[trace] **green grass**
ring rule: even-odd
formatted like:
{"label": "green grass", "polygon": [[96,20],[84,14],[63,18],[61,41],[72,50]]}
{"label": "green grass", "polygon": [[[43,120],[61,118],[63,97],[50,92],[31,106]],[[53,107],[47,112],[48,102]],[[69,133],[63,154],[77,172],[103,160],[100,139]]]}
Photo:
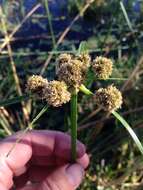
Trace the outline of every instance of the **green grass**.
{"label": "green grass", "polygon": [[[106,117],[106,113],[100,112],[88,119],[83,124],[82,120],[87,117],[97,109],[93,98],[84,96],[80,93],[78,106],[79,112],[78,123],[81,123],[79,126],[78,138],[87,145],[87,150],[91,158],[91,162],[87,172],[85,179],[79,190],[127,190],[138,189],[141,184],[142,172],[143,168],[142,159],[140,153],[130,137],[119,122],[114,120],[112,116]],[[30,117],[30,122],[43,107],[43,102],[41,101],[28,98],[25,91],[25,84],[28,77],[33,74],[38,74],[41,70],[45,62],[48,55],[53,54],[53,58],[46,69],[45,76],[50,79],[54,78],[55,57],[64,51],[74,53],[79,42],[70,40],[66,37],[60,46],[54,51],[38,51],[28,48],[21,48],[17,50],[13,49],[13,56],[22,91],[22,97],[17,97],[16,88],[13,78],[13,74],[9,64],[10,60],[6,47],[0,55],[0,137],[3,138],[10,134],[20,130],[20,126],[26,127],[22,111],[21,101],[24,101]],[[112,80],[95,82],[90,86],[93,76],[89,72],[90,80],[86,81],[92,90],[96,89],[100,86],[110,84],[113,82],[121,89],[136,66],[141,56],[142,44],[140,37],[142,31],[138,26],[142,24],[141,20],[137,25],[134,21],[130,21],[134,30],[138,30],[136,34],[132,35],[125,16],[117,1],[111,1],[112,4],[116,4],[116,10],[112,8],[111,4],[98,8],[94,13],[94,6],[89,8],[83,18],[90,21],[96,18],[98,26],[102,17],[105,13],[110,13],[106,25],[98,32],[95,25],[92,31],[93,35],[86,39],[86,46],[88,50],[93,56],[100,55],[106,55],[113,58],[114,62],[114,71],[112,76]],[[133,78],[123,91],[124,101],[123,107],[120,111],[125,119],[130,123],[142,143],[143,131],[142,101],[143,89],[142,84],[143,82],[142,67],[139,67]],[[35,129],[50,129],[64,131],[66,132],[68,127],[65,124],[67,120],[67,115],[68,105],[59,109],[49,108],[47,112],[36,122]],[[39,15],[46,18],[51,28],[51,34],[46,40],[41,38],[41,43],[51,44],[51,47],[53,47],[57,37],[56,31],[52,31],[51,21],[53,18],[52,13],[46,12],[45,15]],[[8,5],[4,4],[9,34],[14,27],[21,23],[21,19],[17,19],[13,27],[8,20]],[[32,22],[35,18],[37,23],[42,24],[40,19],[35,13],[29,18]],[[21,3],[21,14],[23,19],[25,16],[24,6]],[[1,35],[0,42],[0,47],[4,40],[3,30],[0,30]],[[77,12],[83,8],[78,2],[78,7]],[[83,30],[80,24],[78,27],[79,32]],[[127,43],[122,43],[123,38],[127,39]],[[127,15],[130,10],[130,6],[126,11]],[[118,37],[113,34],[118,33]],[[69,4],[69,7],[74,5]],[[51,16],[47,18],[50,13]],[[19,42],[17,38],[17,43]],[[64,121],[64,116],[66,117]]]}

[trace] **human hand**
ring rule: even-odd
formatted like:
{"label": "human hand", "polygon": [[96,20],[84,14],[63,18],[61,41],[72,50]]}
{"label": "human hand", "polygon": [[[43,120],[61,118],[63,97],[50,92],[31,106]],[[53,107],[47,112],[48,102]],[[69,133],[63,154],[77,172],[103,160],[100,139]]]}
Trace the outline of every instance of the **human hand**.
{"label": "human hand", "polygon": [[0,190],[7,190],[11,189],[15,185],[15,190],[73,190],[77,188],[80,184],[84,175],[84,169],[88,166],[89,160],[87,155],[85,152],[85,148],[83,144],[79,142],[77,144],[77,159],[76,163],[70,164],[71,157],[70,142],[70,136],[60,132],[54,131],[41,130],[39,131],[35,130],[30,132],[23,136],[22,140],[15,146],[7,158],[6,156],[9,151],[13,146],[17,138],[21,137],[21,132],[7,138],[0,143]]}

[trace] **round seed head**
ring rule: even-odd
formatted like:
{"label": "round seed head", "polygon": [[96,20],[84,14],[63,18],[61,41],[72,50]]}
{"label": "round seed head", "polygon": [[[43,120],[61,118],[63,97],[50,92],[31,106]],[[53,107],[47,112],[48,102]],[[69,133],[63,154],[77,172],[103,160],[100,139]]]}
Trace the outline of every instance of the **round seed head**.
{"label": "round seed head", "polygon": [[57,61],[59,65],[59,66],[63,64],[71,61],[72,57],[70,54],[62,53],[64,54],[60,54],[57,60]]}
{"label": "round seed head", "polygon": [[84,66],[86,70],[87,69],[90,67],[91,62],[91,58],[89,54],[85,53],[81,54],[76,58],[79,60],[82,62],[83,62],[83,68]]}
{"label": "round seed head", "polygon": [[102,57],[101,56],[97,57],[94,61],[93,59],[92,67],[95,74],[97,78],[106,80],[107,78],[108,80],[109,76],[111,76],[113,68],[113,65],[112,60],[105,57]]}
{"label": "round seed head", "polygon": [[56,69],[56,75],[58,73],[61,67],[62,66],[70,62],[72,57],[70,54],[62,53],[64,54],[60,54],[57,60]]}
{"label": "round seed head", "polygon": [[72,59],[71,61],[64,64],[60,66],[58,70],[57,69],[57,74],[58,78],[60,81],[64,81],[68,86],[70,88],[75,87],[73,88],[78,88],[83,82],[85,78],[85,69],[83,69],[83,62],[80,62],[82,61],[76,59]]}
{"label": "round seed head", "polygon": [[62,55],[61,53],[58,59],[59,62],[64,63],[65,62],[69,62],[71,59],[71,55],[69,54],[63,53]]}
{"label": "round seed head", "polygon": [[45,80],[42,76],[36,75],[34,75],[30,77],[29,78],[27,82],[27,86],[26,84],[27,88],[27,91],[31,91],[32,93],[36,93],[38,95],[39,94],[40,95],[41,94],[43,89],[48,82],[46,78]]}
{"label": "round seed head", "polygon": [[43,90],[43,94],[44,94],[43,98],[47,101],[48,104],[54,106],[54,107],[58,107],[70,101],[71,96],[70,92],[67,91],[67,86],[63,81],[59,82],[61,81],[57,81],[53,80],[55,81],[50,81]]}
{"label": "round seed head", "polygon": [[122,95],[120,91],[114,86],[111,85],[106,88],[100,88],[95,94],[95,100],[98,106],[101,106],[105,111],[109,111],[111,112],[115,110],[116,110],[121,107],[123,101],[122,99]]}

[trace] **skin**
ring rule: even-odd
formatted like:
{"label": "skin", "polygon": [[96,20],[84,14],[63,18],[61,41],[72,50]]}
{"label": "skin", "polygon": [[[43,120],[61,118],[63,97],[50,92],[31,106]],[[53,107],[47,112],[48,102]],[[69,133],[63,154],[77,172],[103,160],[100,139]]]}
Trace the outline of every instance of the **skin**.
{"label": "skin", "polygon": [[21,137],[22,133],[18,133],[3,140],[0,144],[0,190],[14,190],[12,189],[20,190],[75,190],[80,184],[84,176],[84,169],[88,166],[89,162],[88,156],[85,152],[85,147],[81,142],[77,141],[77,159],[75,163],[71,163],[70,136],[61,132],[44,130],[45,131],[39,130],[33,130],[22,136],[22,140],[16,145],[8,156],[6,155],[13,146],[17,138]]}

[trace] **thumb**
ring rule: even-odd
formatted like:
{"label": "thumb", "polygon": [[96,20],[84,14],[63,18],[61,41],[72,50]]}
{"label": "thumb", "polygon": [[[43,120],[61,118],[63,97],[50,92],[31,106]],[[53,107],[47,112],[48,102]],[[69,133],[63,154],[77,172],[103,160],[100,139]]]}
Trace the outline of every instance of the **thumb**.
{"label": "thumb", "polygon": [[38,189],[39,190],[56,190],[60,189],[65,190],[75,190],[80,184],[82,180],[84,175],[84,171],[83,167],[79,164],[72,164],[74,165],[69,165],[63,166],[59,168],[50,174],[40,186]]}

